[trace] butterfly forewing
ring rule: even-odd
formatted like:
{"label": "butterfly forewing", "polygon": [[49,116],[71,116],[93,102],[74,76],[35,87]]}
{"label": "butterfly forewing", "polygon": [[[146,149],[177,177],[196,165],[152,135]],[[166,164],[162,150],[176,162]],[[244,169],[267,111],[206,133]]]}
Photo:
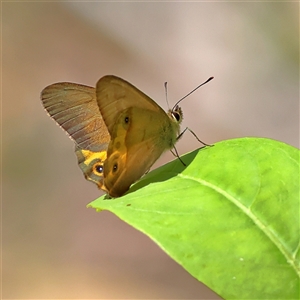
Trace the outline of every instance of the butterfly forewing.
{"label": "butterfly forewing", "polygon": [[112,131],[120,112],[128,108],[133,107],[138,107],[154,111],[158,113],[164,112],[159,105],[158,105],[149,97],[128,82],[116,76],[109,75],[101,78],[97,83],[96,88],[96,92],[98,104],[101,114],[105,122],[109,132],[112,133]]}
{"label": "butterfly forewing", "polygon": [[56,83],[45,88],[42,92],[41,97],[44,107],[52,118],[63,128],[76,143],[78,147],[85,149],[89,149],[93,146],[98,145],[101,143],[108,143],[110,139],[106,127],[99,110],[96,99],[95,88],[72,83]]}
{"label": "butterfly forewing", "polygon": [[95,88],[77,84],[64,82],[53,84],[45,88],[41,94],[41,99],[44,107],[48,113],[68,134],[74,141],[76,145],[75,150],[79,166],[87,180],[94,182],[100,188],[106,191],[103,182],[103,165],[107,155],[108,144],[110,140],[110,136],[100,113],[96,99],[96,95]]}

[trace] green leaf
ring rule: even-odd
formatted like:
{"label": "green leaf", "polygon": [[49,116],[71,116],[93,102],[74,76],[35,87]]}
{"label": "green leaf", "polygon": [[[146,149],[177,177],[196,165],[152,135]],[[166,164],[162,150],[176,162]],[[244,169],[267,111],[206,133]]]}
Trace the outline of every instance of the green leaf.
{"label": "green leaf", "polygon": [[211,147],[203,148],[181,157],[188,167],[184,167],[178,159],[148,174],[130,189],[129,193],[120,198],[107,200],[103,196],[88,205],[98,210],[109,210],[126,222],[147,235],[193,276],[205,284],[225,299],[298,299],[300,271],[299,256],[300,239],[299,218],[299,150],[283,143],[273,140],[258,138],[244,138],[220,142]]}

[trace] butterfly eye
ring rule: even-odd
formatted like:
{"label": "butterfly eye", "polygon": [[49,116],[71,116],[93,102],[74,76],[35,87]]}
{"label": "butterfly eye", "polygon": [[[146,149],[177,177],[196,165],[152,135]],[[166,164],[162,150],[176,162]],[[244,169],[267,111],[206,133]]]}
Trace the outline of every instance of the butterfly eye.
{"label": "butterfly eye", "polygon": [[175,111],[174,112],[173,110],[172,115],[176,120],[178,123],[181,119],[181,115]]}
{"label": "butterfly eye", "polygon": [[103,165],[96,165],[95,167],[95,171],[100,174],[104,173],[103,172]]}
{"label": "butterfly eye", "polygon": [[116,172],[118,169],[118,164],[116,164],[118,163],[114,164],[113,168],[113,172]]}
{"label": "butterfly eye", "polygon": [[129,122],[129,117],[127,115],[124,120],[127,125]]}

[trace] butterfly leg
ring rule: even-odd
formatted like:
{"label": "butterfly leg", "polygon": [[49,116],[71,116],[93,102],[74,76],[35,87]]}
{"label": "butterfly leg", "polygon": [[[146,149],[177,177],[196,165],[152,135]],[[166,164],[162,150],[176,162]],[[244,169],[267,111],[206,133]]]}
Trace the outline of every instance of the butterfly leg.
{"label": "butterfly leg", "polygon": [[[177,140],[179,140],[187,130],[194,135],[194,136],[200,143],[204,145],[204,146],[200,148],[202,148],[206,146],[209,146],[210,147],[214,145],[207,144],[200,140],[197,136],[190,128],[186,127],[177,137]],[[171,150],[170,150],[173,155],[178,158],[183,165],[186,166],[186,165],[182,160],[179,155],[175,146],[172,148],[174,148],[174,152]]]}
{"label": "butterfly leg", "polygon": [[205,146],[211,146],[213,145],[207,144],[199,139],[197,136],[190,128],[186,127],[178,136],[177,139],[178,141],[187,130],[194,135],[194,136],[199,142]]}
{"label": "butterfly leg", "polygon": [[171,150],[170,150],[173,155],[178,158],[183,165],[183,166],[187,166],[186,165],[182,160],[179,155],[175,146],[173,147],[175,152],[175,153]]}
{"label": "butterfly leg", "polygon": [[173,156],[177,157],[175,153],[170,149],[170,151],[173,155]]}

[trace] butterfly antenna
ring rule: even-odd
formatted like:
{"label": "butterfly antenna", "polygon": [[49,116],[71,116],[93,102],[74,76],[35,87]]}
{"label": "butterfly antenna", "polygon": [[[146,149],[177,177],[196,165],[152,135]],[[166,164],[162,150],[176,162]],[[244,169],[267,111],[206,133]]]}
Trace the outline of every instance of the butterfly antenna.
{"label": "butterfly antenna", "polygon": [[174,109],[179,103],[190,95],[194,92],[199,88],[207,83],[213,79],[215,77],[211,77],[208,79],[203,83],[199,85],[194,89],[178,101],[174,106],[172,110],[174,110]]}
{"label": "butterfly antenna", "polygon": [[165,95],[168,109],[170,107],[169,104],[168,99],[167,86],[167,82],[165,82],[164,85],[165,91]]}

